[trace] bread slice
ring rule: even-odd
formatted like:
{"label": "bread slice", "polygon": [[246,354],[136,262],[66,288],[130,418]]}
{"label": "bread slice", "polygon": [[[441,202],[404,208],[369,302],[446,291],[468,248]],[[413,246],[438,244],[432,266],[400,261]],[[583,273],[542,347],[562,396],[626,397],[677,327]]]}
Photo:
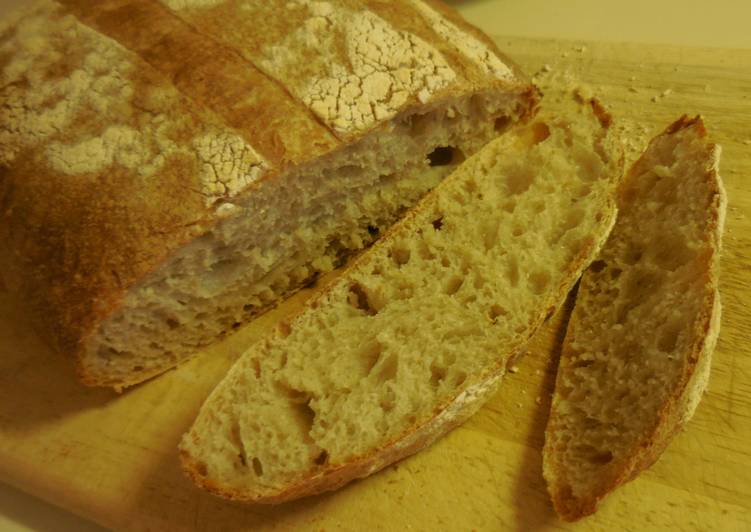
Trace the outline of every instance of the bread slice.
{"label": "bread slice", "polygon": [[0,35],[0,273],[19,298],[34,309],[36,327],[58,350],[75,355],[85,384],[120,387],[134,384],[170,368],[364,247],[465,158],[509,126],[534,114],[538,93],[488,38],[440,5],[415,1],[388,2],[196,1],[109,0],[105,2],[43,0],[2,24]]}
{"label": "bread slice", "polygon": [[651,142],[644,154],[632,167],[619,193],[619,215],[614,229],[600,255],[583,276],[563,347],[544,445],[544,474],[557,512],[566,520],[575,520],[594,512],[600,500],[621,484],[630,480],[658,458],[674,435],[692,415],[708,382],[711,356],[720,326],[720,303],[718,289],[718,263],[726,200],[718,169],[720,147],[708,142],[701,117],[690,119],[684,116]]}
{"label": "bread slice", "polygon": [[610,132],[610,118],[596,102],[571,102],[567,114],[543,117],[496,140],[471,157],[357,260],[289,324],[245,353],[209,397],[181,445],[184,468],[198,485],[231,499],[275,503],[336,488],[357,477],[363,477],[426,446],[474,413],[499,384],[507,363],[552,311],[559,306],[584,267],[594,258],[615,219],[614,189],[623,169],[620,148]]}

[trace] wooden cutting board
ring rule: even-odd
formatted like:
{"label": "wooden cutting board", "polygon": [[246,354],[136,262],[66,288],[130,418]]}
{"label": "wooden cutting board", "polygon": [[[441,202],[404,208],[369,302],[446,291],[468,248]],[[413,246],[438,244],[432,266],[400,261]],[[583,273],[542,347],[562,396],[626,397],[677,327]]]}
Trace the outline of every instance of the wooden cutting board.
{"label": "wooden cutting board", "polygon": [[751,530],[751,178],[751,51],[564,42],[502,38],[498,43],[530,73],[538,73],[541,85],[583,81],[608,104],[630,133],[630,151],[641,148],[644,140],[684,113],[703,113],[713,138],[723,146],[722,172],[728,192],[729,205],[722,263],[723,323],[708,390],[694,418],[653,468],[609,498],[597,515],[570,526],[555,519],[541,474],[540,450],[566,309],[562,309],[535,338],[516,372],[508,375],[501,389],[475,417],[429,449],[339,491],[275,507],[243,506],[222,501],[193,487],[180,473],[175,447],[205,397],[243,348],[260,337],[281,317],[295,311],[311,291],[304,292],[185,365],[121,395],[78,386],[67,361],[50,353],[17,317],[4,294],[0,294],[0,478],[18,487],[111,528],[141,530],[559,530]]}

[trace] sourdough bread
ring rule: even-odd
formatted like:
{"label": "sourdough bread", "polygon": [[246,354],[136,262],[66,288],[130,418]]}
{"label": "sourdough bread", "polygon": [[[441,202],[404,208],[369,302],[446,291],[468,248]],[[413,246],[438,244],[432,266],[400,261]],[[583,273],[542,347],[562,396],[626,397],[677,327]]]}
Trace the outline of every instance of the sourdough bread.
{"label": "sourdough bread", "polygon": [[718,262],[726,201],[718,169],[720,148],[708,142],[702,119],[683,117],[652,141],[644,154],[632,167],[619,193],[619,213],[616,225],[600,255],[583,276],[563,347],[544,445],[544,474],[557,512],[566,520],[575,520],[594,512],[601,498],[651,465],[660,455],[673,436],[692,415],[708,382],[711,356],[719,330]]}
{"label": "sourdough bread", "polygon": [[584,267],[593,259],[615,220],[615,186],[623,171],[620,148],[610,132],[610,118],[596,102],[570,101],[568,113],[542,117],[497,139],[466,161],[318,296],[295,319],[245,353],[209,397],[180,447],[185,469],[198,485],[231,499],[273,503],[336,488],[357,477],[365,476],[427,445],[471,415],[497,387],[510,356],[518,351],[551,311],[559,306]]}
{"label": "sourdough bread", "polygon": [[0,25],[0,270],[5,281],[34,312],[37,328],[58,350],[75,355],[81,377],[86,384],[119,387],[134,384],[168,369],[362,248],[462,160],[512,124],[533,114],[538,93],[487,38],[440,4],[415,0],[383,3],[366,1],[109,0],[98,2],[44,0]]}

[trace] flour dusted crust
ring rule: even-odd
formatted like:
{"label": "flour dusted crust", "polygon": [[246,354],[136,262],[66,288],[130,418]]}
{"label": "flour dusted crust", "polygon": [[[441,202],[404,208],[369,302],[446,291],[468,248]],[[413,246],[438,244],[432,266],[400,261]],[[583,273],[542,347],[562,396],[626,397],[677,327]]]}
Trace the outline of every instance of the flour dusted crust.
{"label": "flour dusted crust", "polygon": [[[531,113],[537,98],[535,90],[517,73],[512,80],[479,75],[473,59],[459,55],[420,17],[404,26],[370,8],[363,2],[340,0],[334,2],[199,0],[111,0],[93,3],[82,0],[42,0],[0,25],[0,241],[3,278],[35,311],[36,326],[61,351],[78,353],[100,324],[117,309],[130,289],[187,243],[206,232],[234,210],[230,200],[251,194],[258,183],[347,148],[372,129],[390,127],[390,120],[409,110],[429,109],[458,95],[505,90],[524,101],[522,115]],[[84,373],[83,379],[96,385],[100,380]],[[397,2],[394,9],[412,9],[405,3]]]}
{"label": "flour dusted crust", "polygon": [[39,314],[40,328],[51,330],[53,340],[61,350],[76,350],[76,346],[122,294],[124,289],[161,261],[171,249],[196,234],[211,218],[214,201],[237,194],[265,173],[267,164],[254,147],[210,113],[187,100],[168,81],[121,45],[84,25],[53,2],[41,2],[15,24],[6,26],[0,48],[2,58],[0,125],[0,202],[3,216],[0,238],[13,253],[1,253],[5,277],[35,306],[47,309]]}
{"label": "flour dusted crust", "polygon": [[[213,36],[232,48],[242,41],[253,44],[238,51],[256,64],[271,77],[281,82],[341,139],[351,139],[395,116],[411,106],[429,104],[438,99],[475,88],[518,84],[521,77],[515,67],[500,57],[494,45],[480,38],[450,10],[418,1],[391,2],[290,0],[281,4],[260,0],[201,2],[186,2],[162,0],[179,18],[207,29]],[[279,18],[278,10],[284,10],[284,24],[272,23],[260,27],[255,21]],[[238,7],[248,15],[239,21],[234,15]]]}

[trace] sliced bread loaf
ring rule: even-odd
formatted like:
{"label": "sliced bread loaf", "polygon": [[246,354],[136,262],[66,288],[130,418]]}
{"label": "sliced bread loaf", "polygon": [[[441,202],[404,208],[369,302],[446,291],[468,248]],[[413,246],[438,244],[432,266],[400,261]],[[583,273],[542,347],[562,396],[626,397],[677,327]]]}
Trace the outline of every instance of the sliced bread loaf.
{"label": "sliced bread loaf", "polygon": [[179,363],[369,243],[457,165],[508,126],[533,114],[538,94],[516,68],[500,56],[494,44],[450,9],[417,1],[381,2],[256,0],[250,1],[42,0],[0,25],[0,277],[33,311],[33,323],[57,350],[76,356],[80,375],[86,384],[121,387],[137,383]]}
{"label": "sliced bread loaf", "polygon": [[644,154],[632,167],[619,192],[619,215],[614,229],[600,255],[583,276],[563,347],[544,447],[544,473],[557,512],[566,520],[574,520],[594,512],[599,500],[652,464],[659,456],[678,429],[691,417],[708,382],[711,356],[719,329],[718,260],[726,199],[718,171],[720,148],[708,142],[702,119],[682,117],[652,141]]}
{"label": "sliced bread loaf", "polygon": [[467,161],[338,278],[294,320],[244,354],[210,396],[180,446],[185,469],[198,485],[232,499],[273,503],[336,488],[355,478],[365,476],[427,445],[471,415],[497,387],[509,357],[520,349],[549,313],[559,306],[584,267],[592,261],[615,219],[614,190],[623,168],[620,148],[610,132],[610,118],[596,102],[572,101],[567,115],[545,116],[492,142]]}

